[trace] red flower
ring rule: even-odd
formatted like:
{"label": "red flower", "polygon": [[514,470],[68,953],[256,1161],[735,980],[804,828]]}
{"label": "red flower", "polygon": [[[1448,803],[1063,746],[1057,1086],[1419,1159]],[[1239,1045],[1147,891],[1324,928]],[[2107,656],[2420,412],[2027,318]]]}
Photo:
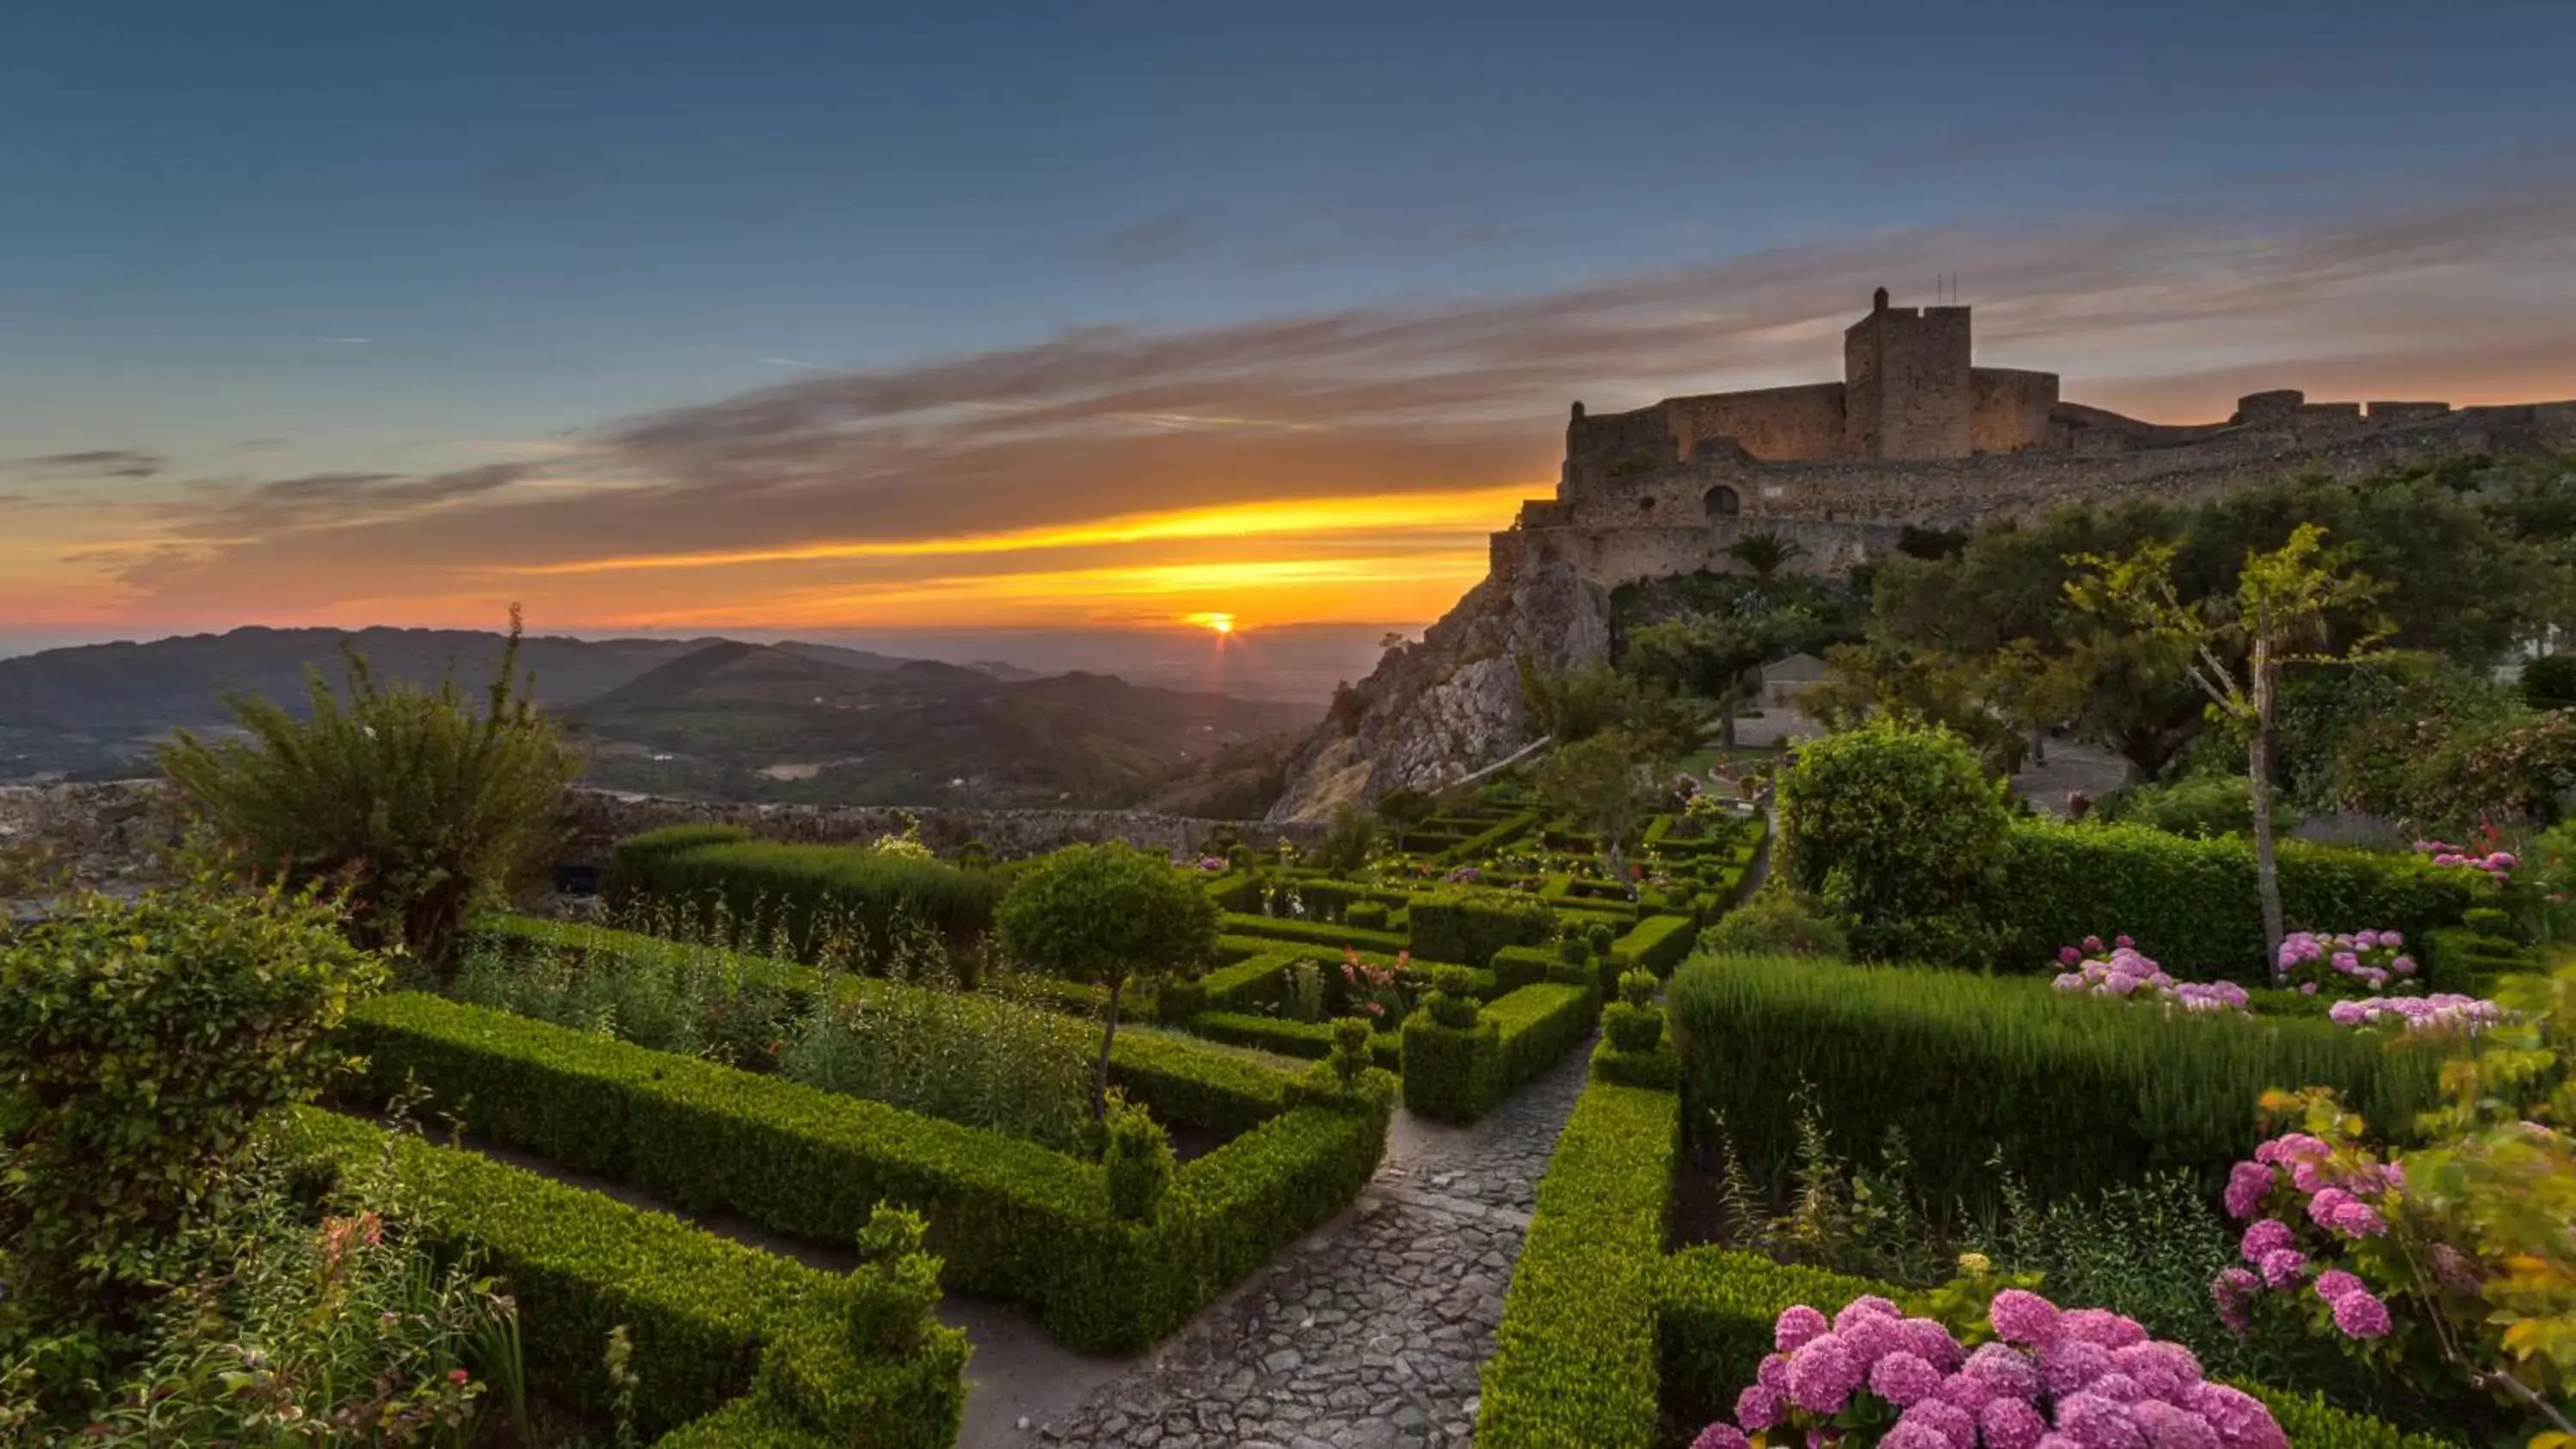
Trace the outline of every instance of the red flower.
{"label": "red flower", "polygon": [[467,1382],[469,1376],[467,1371],[461,1367],[449,1370],[448,1379],[451,1384],[461,1385]]}

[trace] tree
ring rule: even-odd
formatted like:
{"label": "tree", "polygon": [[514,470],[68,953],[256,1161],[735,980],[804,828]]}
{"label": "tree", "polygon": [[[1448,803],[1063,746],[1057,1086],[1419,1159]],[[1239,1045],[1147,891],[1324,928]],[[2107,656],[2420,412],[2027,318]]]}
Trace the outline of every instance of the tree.
{"label": "tree", "polygon": [[1779,783],[1784,872],[1792,889],[1821,902],[1849,925],[1851,947],[1862,957],[1966,966],[1990,965],[1996,944],[1995,913],[2002,855],[2012,821],[2002,782],[1989,779],[1972,749],[1954,733],[1881,715],[1853,729],[1804,745]]}
{"label": "tree", "polygon": [[1398,787],[1380,796],[1376,802],[1376,813],[1392,830],[1398,851],[1404,850],[1406,838],[1410,831],[1419,827],[1437,813],[1438,805],[1434,797],[1422,791],[1408,787]]}
{"label": "tree", "polygon": [[1760,666],[1816,632],[1817,620],[1800,610],[1787,609],[1755,614],[1696,613],[1636,628],[1629,635],[1620,668],[1630,676],[1686,694],[1715,701],[1720,709],[1722,744],[1731,751],[1735,743],[1735,714],[1760,684]]}
{"label": "tree", "polygon": [[352,939],[368,949],[400,948],[441,965],[467,910],[509,895],[549,870],[563,838],[561,802],[580,765],[551,720],[539,715],[516,671],[522,627],[514,606],[507,645],[478,713],[450,678],[433,690],[405,684],[381,685],[356,649],[347,649],[347,702],[336,699],[318,671],[308,670],[309,721],[254,695],[225,700],[249,739],[208,744],[182,729],[159,761],[170,782],[223,839],[256,864],[283,869],[291,882],[345,881]]}
{"label": "tree", "polygon": [[[2375,610],[2384,585],[2350,566],[2356,549],[2325,547],[2323,528],[2303,523],[2274,551],[2247,551],[2233,594],[2188,598],[2173,583],[2174,542],[2149,543],[2123,559],[2081,554],[2068,561],[2085,571],[2066,585],[2070,601],[2087,613],[2114,620],[2165,650],[2179,671],[2208,699],[2210,712],[2244,738],[2267,959],[2276,958],[2285,930],[2275,861],[2271,761],[2281,669],[2297,664],[2350,665],[2371,657],[2392,628]],[[2329,642],[2337,625],[2356,622],[2359,630],[2338,646]],[[2230,656],[2240,644],[2245,652],[2241,663]]]}
{"label": "tree", "polygon": [[1540,766],[1536,775],[1542,793],[1554,807],[1603,840],[1605,866],[1614,878],[1625,878],[1625,852],[1634,832],[1659,796],[1636,742],[1622,731],[1602,731],[1572,745],[1560,745]]}
{"label": "tree", "polygon": [[1757,586],[1766,590],[1781,569],[1808,552],[1803,545],[1773,533],[1763,532],[1743,537],[1729,546],[1725,552],[1753,571]]}
{"label": "tree", "polygon": [[1123,990],[1131,978],[1194,970],[1213,952],[1217,925],[1216,907],[1198,885],[1157,856],[1120,843],[1069,846],[1054,853],[1020,879],[1000,905],[996,925],[1003,947],[1015,960],[1046,975],[1096,983],[1106,988],[1102,1034],[1093,1085],[1093,1117],[1106,1121],[1108,1072]]}

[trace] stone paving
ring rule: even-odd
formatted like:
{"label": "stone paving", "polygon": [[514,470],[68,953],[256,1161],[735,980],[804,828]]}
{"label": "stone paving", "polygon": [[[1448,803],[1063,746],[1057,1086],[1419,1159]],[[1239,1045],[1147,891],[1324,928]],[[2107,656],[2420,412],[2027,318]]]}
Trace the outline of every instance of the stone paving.
{"label": "stone paving", "polygon": [[1155,1449],[1408,1449],[1471,1443],[1478,1381],[1546,1161],[1584,1083],[1590,1048],[1587,1041],[1471,1128],[1442,1128],[1399,1115],[1387,1162],[1352,1211],[1290,1247],[1271,1266],[1068,1414],[1019,1432],[1023,1445]]}

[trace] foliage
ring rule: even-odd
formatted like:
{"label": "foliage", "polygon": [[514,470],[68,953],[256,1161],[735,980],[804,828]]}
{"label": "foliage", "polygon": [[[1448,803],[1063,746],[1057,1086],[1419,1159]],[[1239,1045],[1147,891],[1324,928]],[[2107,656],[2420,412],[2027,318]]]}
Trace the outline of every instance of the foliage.
{"label": "foliage", "polygon": [[784,1081],[410,993],[373,999],[351,1014],[351,1046],[367,1054],[363,1101],[384,1102],[415,1078],[461,1126],[579,1171],[608,1172],[689,1212],[728,1210],[768,1230],[821,1242],[847,1241],[881,1199],[926,1213],[954,1289],[1033,1304],[1059,1340],[1082,1351],[1134,1351],[1161,1337],[1286,1243],[1342,1210],[1377,1168],[1391,1103],[1375,1073],[1328,1104],[1303,1104],[1287,1078],[1214,1049],[1139,1040],[1120,1044],[1145,1064],[1163,1063],[1160,1081],[1127,1072],[1122,1085],[1166,1120],[1247,1130],[1181,1169],[1155,1223],[1144,1228],[1113,1216],[1103,1167],[1019,1140]]}
{"label": "foliage", "polygon": [[[2088,555],[2070,559],[2085,571],[2065,586],[2076,608],[2125,627],[2206,695],[2211,713],[2245,743],[2258,894],[2267,953],[2278,950],[2285,928],[2274,852],[2272,758],[2278,684],[2282,669],[2296,665],[2349,665],[2366,660],[2395,627],[2375,611],[2386,586],[2355,568],[2358,547],[2327,548],[2322,526],[2300,522],[2276,551],[2248,551],[2232,593],[2190,598],[2174,582],[2175,543],[2147,543],[2123,558]],[[2242,662],[2220,651],[2243,648]]]}
{"label": "foliage", "polygon": [[1836,1142],[1879,1144],[1892,1127],[1903,1131],[1927,1211],[1982,1214],[2001,1203],[1989,1162],[1997,1158],[2044,1203],[2129,1181],[2142,1167],[2186,1170],[2212,1185],[2255,1135],[2255,1096],[2276,1079],[2339,1085],[2383,1119],[2403,1121],[2431,1099],[2437,1062],[2429,1051],[2385,1051],[2379,1042],[2321,1020],[2168,1015],[2048,990],[2045,983],[1922,970],[1834,966],[1808,959],[1726,958],[1687,965],[1666,988],[1667,1012],[1685,1071],[1684,1094],[1694,1125],[1724,1119],[1755,1185],[1773,1196],[1787,1181],[1798,1150],[1793,1120],[1780,1106],[1786,1084],[1812,1083],[1825,1128]]}
{"label": "foliage", "polygon": [[[509,1287],[521,1325],[529,1386],[538,1396],[578,1410],[606,1414],[621,1389],[601,1368],[602,1348],[624,1327],[632,1420],[646,1437],[708,1415],[811,1432],[837,1407],[844,1418],[862,1410],[877,1422],[863,1434],[843,1433],[838,1441],[894,1449],[938,1449],[953,1442],[964,1401],[965,1336],[918,1314],[908,1349],[887,1353],[851,1343],[854,1323],[888,1324],[887,1290],[916,1295],[920,1270],[833,1275],[706,1233],[666,1213],[645,1211],[484,1157],[309,1109],[294,1118],[293,1141],[323,1169],[355,1175],[390,1155],[412,1223],[444,1255],[471,1254]],[[717,1434],[701,1442],[727,1446],[790,1441]],[[837,1241],[848,1242],[877,1215],[861,1208]]]}
{"label": "foliage", "polygon": [[2576,706],[2576,654],[2558,653],[2530,659],[2523,664],[2519,682],[2523,697],[2534,709],[2562,709]]}
{"label": "foliage", "polygon": [[1375,803],[1376,813],[1393,832],[1396,848],[1401,851],[1410,832],[1420,827],[1438,812],[1438,802],[1432,795],[1410,787],[1399,787],[1382,794]]}
{"label": "foliage", "polygon": [[1482,1117],[1516,1087],[1555,1061],[1591,1030],[1599,1000],[1592,986],[1543,982],[1506,993],[1484,1007],[1470,1027],[1444,1026],[1424,1012],[1407,1018],[1403,1034],[1402,1089],[1407,1110],[1437,1120],[1466,1123]]}
{"label": "foliage", "polygon": [[1445,886],[1417,895],[1409,909],[1412,947],[1425,959],[1481,967],[1505,946],[1534,945],[1548,939],[1555,926],[1554,915],[1545,904],[1525,894],[1478,887]]}
{"label": "foliage", "polygon": [[1326,833],[1315,849],[1314,863],[1326,871],[1339,875],[1355,874],[1366,866],[1377,845],[1378,823],[1366,812],[1346,804],[1335,811]]}
{"label": "foliage", "polygon": [[[2209,840],[2229,835],[2250,836],[2253,818],[2251,788],[2242,776],[2193,775],[2169,782],[2149,782],[2113,791],[2098,800],[2086,820],[2103,823],[2130,823],[2176,835]],[[2299,818],[2296,811],[2276,802],[2273,816],[2277,825],[2295,828]]]}
{"label": "foliage", "polygon": [[773,1046],[792,1035],[806,995],[768,971],[746,968],[740,954],[709,945],[678,943],[658,951],[591,950],[577,942],[545,942],[487,930],[470,933],[458,954],[458,967],[442,993],[454,999],[596,1032],[655,1048],[699,1055],[755,1069],[770,1067]]}
{"label": "foliage", "polygon": [[1637,740],[1621,730],[1604,730],[1573,744],[1557,746],[1537,768],[1537,784],[1551,805],[1601,841],[1605,863],[1613,877],[1624,876],[1626,851],[1661,796]]}
{"label": "foliage", "polygon": [[308,672],[309,720],[263,698],[235,695],[226,701],[247,739],[209,743],[182,729],[160,755],[161,766],[183,799],[250,860],[284,871],[295,883],[341,880],[347,887],[352,938],[370,949],[399,946],[431,962],[442,962],[457,926],[472,907],[498,902],[543,874],[561,842],[561,800],[580,765],[551,722],[537,712],[516,672],[521,631],[514,607],[507,646],[478,713],[449,678],[433,691],[406,684],[381,685],[356,650],[348,649],[347,701],[337,700],[317,670]]}
{"label": "foliage", "polygon": [[1658,1364],[1654,1295],[1676,1139],[1675,1100],[1670,1093],[1596,1083],[1583,1092],[1549,1162],[1496,1332],[1496,1353],[1483,1367],[1476,1442],[1491,1449],[1551,1449],[1576,1442],[1602,1449],[1644,1449],[1656,1441]]}
{"label": "foliage", "polygon": [[1048,975],[1098,983],[1108,989],[1093,1089],[1094,1117],[1105,1121],[1110,1062],[1121,992],[1132,977],[1196,972],[1211,953],[1216,933],[1216,908],[1204,892],[1158,857],[1122,844],[1068,846],[1018,878],[995,918],[1002,945],[1014,959]]}
{"label": "foliage", "polygon": [[1690,916],[1656,914],[1644,916],[1610,948],[1618,959],[1659,977],[1670,973],[1690,952],[1698,930],[1697,924]]}
{"label": "foliage", "polygon": [[630,837],[615,846],[609,871],[613,902],[630,911],[649,912],[668,933],[759,944],[772,955],[829,967],[880,974],[903,949],[907,932],[927,927],[962,960],[993,922],[1004,883],[998,873],[966,870],[926,857],[851,847],[697,837],[682,829]]}
{"label": "foliage", "polygon": [[1004,989],[968,992],[947,981],[914,989],[858,993],[825,1000],[794,1025],[776,1059],[782,1074],[809,1085],[1068,1150],[1081,1140],[1088,1113],[1092,1058],[1082,1023],[1013,1000],[1005,982],[987,983]]}
{"label": "foliage", "polygon": [[1819,900],[1846,924],[1853,948],[1862,956],[1973,964],[1993,954],[1992,911],[1999,880],[1997,862],[2010,820],[2000,784],[1987,779],[1965,744],[1948,731],[1914,729],[1883,718],[1803,747],[1780,783],[1785,876],[1793,888]]}
{"label": "foliage", "polygon": [[1169,1191],[1176,1172],[1176,1160],[1166,1132],[1144,1109],[1114,1098],[1106,1122],[1102,1157],[1112,1212],[1122,1219],[1151,1223]]}
{"label": "foliage", "polygon": [[1846,958],[1848,947],[1842,928],[1786,886],[1782,877],[1774,876],[1749,900],[1700,933],[1697,943],[1701,953],[1715,955],[1813,956],[1838,961]]}
{"label": "foliage", "polygon": [[164,1255],[179,1234],[218,1215],[237,1195],[237,1173],[262,1126],[278,1109],[310,1098],[340,1058],[328,1034],[381,970],[340,935],[338,906],[309,887],[233,893],[201,878],[131,903],[89,897],[0,946],[0,1226],[13,1258],[8,1303],[36,1323],[90,1321],[121,1329],[163,1273]]}

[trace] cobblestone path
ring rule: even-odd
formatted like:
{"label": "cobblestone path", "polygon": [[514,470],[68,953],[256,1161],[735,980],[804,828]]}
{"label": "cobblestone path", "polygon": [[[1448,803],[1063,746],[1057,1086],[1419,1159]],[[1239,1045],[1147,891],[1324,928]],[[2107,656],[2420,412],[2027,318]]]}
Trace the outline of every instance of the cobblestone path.
{"label": "cobblestone path", "polygon": [[1492,1334],[1545,1165],[1584,1081],[1590,1049],[1587,1041],[1472,1128],[1440,1128],[1400,1116],[1387,1161],[1351,1213],[1294,1244],[1264,1271],[1069,1414],[1018,1435],[1028,1445],[1152,1449],[1410,1449],[1471,1443],[1479,1367],[1490,1354]]}

